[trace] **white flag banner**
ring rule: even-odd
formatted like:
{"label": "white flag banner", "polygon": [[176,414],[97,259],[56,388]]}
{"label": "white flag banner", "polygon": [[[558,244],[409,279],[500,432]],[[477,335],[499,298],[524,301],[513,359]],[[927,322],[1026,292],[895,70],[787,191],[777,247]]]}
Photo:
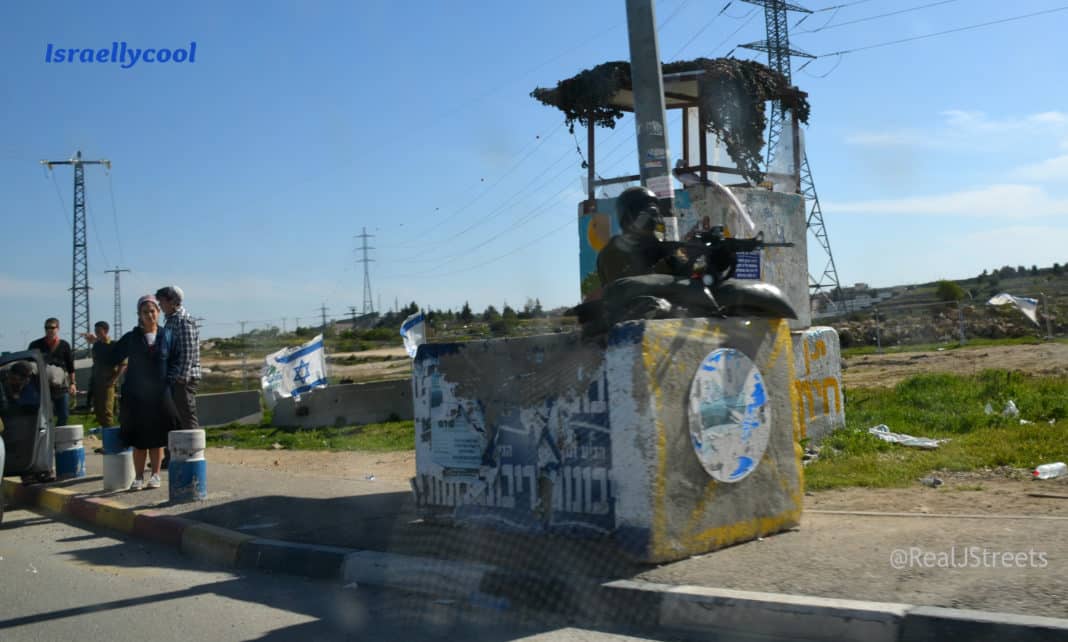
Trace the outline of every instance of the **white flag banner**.
{"label": "white flag banner", "polygon": [[261,379],[262,388],[265,401],[268,407],[273,409],[279,399],[292,397],[299,401],[299,396],[313,390],[327,387],[326,360],[323,339],[321,333],[307,343],[295,348],[285,348],[267,356]]}
{"label": "white flag banner", "polygon": [[408,317],[403,323],[400,330],[400,334],[403,338],[405,347],[410,357],[415,358],[418,346],[424,343],[426,338],[425,320],[424,315],[420,312],[416,312]]}
{"label": "white flag banner", "polygon": [[1035,298],[1017,297],[1007,293],[1000,293],[991,298],[987,303],[989,305],[1014,305],[1037,325],[1040,325],[1037,319],[1037,310],[1038,302]]}

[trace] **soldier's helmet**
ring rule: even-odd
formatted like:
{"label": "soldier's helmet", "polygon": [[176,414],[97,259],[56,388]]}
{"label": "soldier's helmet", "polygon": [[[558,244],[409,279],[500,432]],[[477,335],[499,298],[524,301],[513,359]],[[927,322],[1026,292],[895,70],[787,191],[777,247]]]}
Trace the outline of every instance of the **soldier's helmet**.
{"label": "soldier's helmet", "polygon": [[645,186],[634,186],[625,190],[618,196],[616,204],[620,226],[624,231],[651,232],[662,222],[658,208],[658,200],[654,192]]}

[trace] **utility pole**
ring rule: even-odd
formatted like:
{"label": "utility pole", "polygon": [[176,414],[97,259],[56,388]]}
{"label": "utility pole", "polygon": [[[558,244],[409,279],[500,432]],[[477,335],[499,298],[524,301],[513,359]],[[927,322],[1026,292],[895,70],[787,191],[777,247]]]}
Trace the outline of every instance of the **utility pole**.
{"label": "utility pole", "polygon": [[367,240],[374,237],[366,232],[365,226],[361,234],[353,237],[362,239],[362,257],[358,262],[363,263],[364,269],[363,302],[363,314],[369,314],[374,312],[374,308],[369,271],[369,263],[374,261],[368,257],[368,250],[376,248],[367,246]]}
{"label": "utility pole", "polygon": [[323,303],[320,308],[321,315],[322,321],[322,332],[325,338],[327,324],[326,314],[328,309],[325,305],[325,303]]}
{"label": "utility pole", "polygon": [[[742,0],[748,3],[763,7],[765,11],[766,40],[740,45],[741,47],[768,53],[769,67],[783,75],[788,83],[792,84],[791,57],[816,58],[811,54],[790,48],[788,29],[788,11],[812,14],[812,10],[781,0]],[[812,205],[806,220],[807,227],[825,253],[827,260],[821,273],[809,271],[810,291],[815,294],[826,288],[837,294],[836,303],[840,313],[846,313],[845,304],[841,297],[840,283],[807,155],[805,150],[801,155],[800,179],[802,196]],[[769,168],[773,162],[785,119],[777,104],[773,101],[768,137],[767,160]]]}
{"label": "utility pole", "polygon": [[247,321],[239,321],[241,328],[242,367],[242,382],[243,390],[248,390],[246,374],[247,376],[247,337],[245,331]]}
{"label": "utility pole", "polygon": [[81,334],[91,332],[90,322],[86,230],[85,189],[84,178],[84,165],[103,165],[110,171],[111,163],[107,160],[83,160],[81,152],[77,151],[75,156],[69,160],[55,161],[40,161],[50,170],[57,165],[72,165],[74,169],[73,230],[72,283],[71,349],[76,353],[80,350],[88,350],[88,344]]}
{"label": "utility pole", "polygon": [[[626,5],[635,123],[637,134],[639,169],[642,184],[657,195],[666,227],[665,234],[666,240],[678,240],[677,220],[673,210],[673,185],[670,165],[667,133],[661,60],[655,22],[654,0],[626,0]],[[592,118],[588,125],[593,130]]]}
{"label": "utility pole", "polygon": [[123,269],[118,267],[112,270],[105,270],[104,273],[114,273],[114,307],[113,336],[117,338],[122,337],[121,293],[120,295],[120,274],[123,272],[130,272],[130,269]]}
{"label": "utility pole", "polygon": [[282,333],[285,334],[286,332],[286,317],[282,317]]}
{"label": "utility pole", "polygon": [[352,324],[352,330],[355,331],[356,327],[356,321],[357,317],[356,306],[349,306],[349,310],[351,318]]}

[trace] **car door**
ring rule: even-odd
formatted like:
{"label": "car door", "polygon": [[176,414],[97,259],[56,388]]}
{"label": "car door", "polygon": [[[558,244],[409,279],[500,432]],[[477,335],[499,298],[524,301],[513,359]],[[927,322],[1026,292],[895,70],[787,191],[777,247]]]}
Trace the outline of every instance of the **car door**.
{"label": "car door", "polygon": [[54,446],[53,412],[45,364],[41,353],[34,350],[13,353],[0,356],[0,385],[4,385],[8,371],[15,362],[22,361],[30,364],[33,374],[28,386],[36,386],[37,395],[27,394],[20,399],[11,400],[3,415],[4,430],[1,434],[6,453],[3,463],[3,475],[47,474],[51,470]]}

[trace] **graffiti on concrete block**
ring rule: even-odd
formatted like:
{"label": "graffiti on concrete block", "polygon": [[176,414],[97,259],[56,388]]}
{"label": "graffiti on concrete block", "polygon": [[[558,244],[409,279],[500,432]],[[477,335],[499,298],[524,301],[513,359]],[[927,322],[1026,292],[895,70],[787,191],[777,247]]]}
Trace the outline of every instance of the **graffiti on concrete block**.
{"label": "graffiti on concrete block", "polygon": [[502,404],[489,425],[480,400],[456,398],[454,386],[447,382],[436,364],[425,363],[416,374],[423,380],[415,383],[417,429],[420,440],[426,434],[433,467],[420,466],[416,492],[420,505],[454,508],[452,519],[463,522],[495,522],[525,529],[574,530],[602,534],[610,533],[615,526],[606,374],[602,365],[576,392],[546,396],[538,405],[521,407]]}
{"label": "graffiti on concrete block", "polygon": [[840,365],[836,362],[836,357],[829,353],[826,340],[815,333],[808,333],[803,337],[799,346],[802,358],[803,372],[799,373],[794,383],[797,394],[798,411],[802,425],[802,434],[806,434],[807,426],[814,421],[823,417],[835,417],[843,414],[843,405],[839,379]]}

